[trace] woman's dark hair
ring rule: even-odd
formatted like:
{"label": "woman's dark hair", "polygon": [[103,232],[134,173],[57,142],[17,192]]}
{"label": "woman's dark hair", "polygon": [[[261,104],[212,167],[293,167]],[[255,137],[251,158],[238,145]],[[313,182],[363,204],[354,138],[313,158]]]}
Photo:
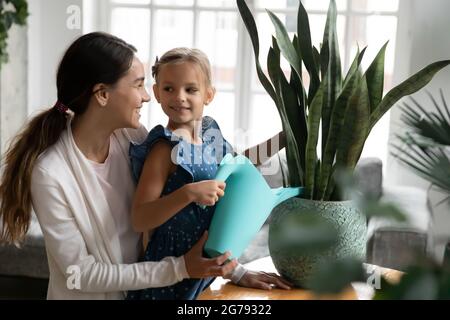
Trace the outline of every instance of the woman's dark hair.
{"label": "woman's dark hair", "polygon": [[[40,154],[57,142],[61,134],[66,128],[68,114],[55,108],[50,108],[34,117],[13,140],[3,160],[3,172],[0,185],[0,215],[1,219],[0,242],[13,243],[21,242],[28,230],[31,218],[31,178],[34,165]],[[57,74],[57,98],[58,102],[65,105],[76,115],[80,115],[85,112],[92,96],[94,85],[101,83],[113,85],[130,69],[136,50],[133,46],[114,36],[106,33],[95,32],[81,36],[71,44],[65,53],[60,63]]]}

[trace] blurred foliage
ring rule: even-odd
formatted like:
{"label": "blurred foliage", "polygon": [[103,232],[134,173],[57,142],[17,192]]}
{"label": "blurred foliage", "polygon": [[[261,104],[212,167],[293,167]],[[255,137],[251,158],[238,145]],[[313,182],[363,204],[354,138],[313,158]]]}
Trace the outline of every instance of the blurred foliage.
{"label": "blurred foliage", "polygon": [[393,144],[394,152],[392,153],[401,163],[405,165],[445,194],[449,196],[446,199],[450,205],[450,110],[446,101],[442,90],[440,90],[440,105],[432,95],[428,93],[432,106],[431,108],[426,108],[412,98],[411,99],[417,110],[413,109],[410,104],[405,103],[402,109],[403,113],[401,120],[408,131],[402,135],[396,135],[401,144]]}
{"label": "blurred foliage", "polygon": [[11,27],[15,24],[22,26],[26,24],[26,21],[29,14],[28,11],[28,5],[26,0],[0,0],[0,71],[2,65],[8,62],[9,59],[7,51],[7,45],[8,33]]}
{"label": "blurred foliage", "polygon": [[[302,216],[292,214],[285,218],[282,223],[272,229],[272,231],[277,239],[281,239],[275,243],[274,251],[278,246],[284,250],[296,252],[302,252],[306,254],[313,252],[321,252],[328,249],[338,241],[338,232],[330,222],[313,211],[309,212],[305,212]],[[282,234],[284,237],[276,237],[276,234]]]}
{"label": "blurred foliage", "polygon": [[413,265],[406,269],[405,275],[403,276],[398,284],[392,284],[383,279],[381,282],[381,289],[376,292],[374,299],[379,300],[446,300],[450,299],[450,270],[448,266],[441,266],[428,258],[424,257],[417,260],[417,265]]}

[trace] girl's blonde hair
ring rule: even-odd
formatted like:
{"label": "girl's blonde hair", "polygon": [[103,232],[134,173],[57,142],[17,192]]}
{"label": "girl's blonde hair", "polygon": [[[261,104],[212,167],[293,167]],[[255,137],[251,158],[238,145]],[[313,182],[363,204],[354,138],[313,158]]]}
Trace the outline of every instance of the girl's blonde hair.
{"label": "girl's blonde hair", "polygon": [[152,76],[158,84],[158,76],[162,66],[170,64],[177,64],[187,62],[191,62],[197,64],[200,68],[204,75],[207,86],[212,87],[211,72],[211,68],[209,60],[205,53],[198,49],[192,49],[184,47],[181,47],[168,50],[160,59],[156,58],[156,62],[152,68]]}

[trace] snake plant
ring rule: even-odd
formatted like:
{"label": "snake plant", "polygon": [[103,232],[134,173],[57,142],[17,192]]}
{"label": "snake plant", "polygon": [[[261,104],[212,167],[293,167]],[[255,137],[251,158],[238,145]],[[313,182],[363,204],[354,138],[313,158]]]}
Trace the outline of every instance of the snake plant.
{"label": "snake plant", "polygon": [[[290,38],[284,24],[273,12],[266,10],[275,28],[275,36],[272,36],[272,44],[268,52],[267,65],[268,77],[264,72],[259,59],[259,37],[257,27],[251,12],[244,0],[237,0],[238,9],[252,41],[258,78],[278,109],[286,137],[286,149],[290,186],[305,186],[305,198],[317,200],[341,200],[339,188],[334,176],[340,169],[353,170],[361,155],[365,142],[374,126],[391,107],[402,98],[415,92],[427,85],[438,71],[450,64],[450,60],[439,61],[429,65],[390,91],[383,98],[384,76],[384,62],[387,42],[381,49],[367,70],[363,72],[361,65],[365,50],[358,51],[345,77],[343,76],[336,28],[337,12],[335,0],[330,1],[322,45],[318,48],[312,45],[308,14],[299,0],[296,35]],[[291,66],[291,73],[288,80],[280,67],[281,54]],[[305,80],[302,73],[305,66],[310,80],[308,90],[304,84]],[[321,145],[321,155],[317,151],[319,142]]]}

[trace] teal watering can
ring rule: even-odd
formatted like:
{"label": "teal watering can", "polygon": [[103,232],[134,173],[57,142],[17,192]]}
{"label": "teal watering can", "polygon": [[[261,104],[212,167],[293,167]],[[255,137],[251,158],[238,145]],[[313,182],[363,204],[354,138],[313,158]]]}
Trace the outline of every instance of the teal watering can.
{"label": "teal watering can", "polygon": [[227,154],[220,163],[215,180],[226,181],[225,195],[217,202],[216,207],[209,230],[209,236],[204,248],[207,255],[211,257],[215,257],[222,254],[226,251],[231,251],[232,255],[230,258],[238,258],[242,253],[263,225],[274,207],[286,200],[302,193],[303,188],[285,188],[271,189],[261,174],[248,158],[239,154],[234,158],[231,154]]}

